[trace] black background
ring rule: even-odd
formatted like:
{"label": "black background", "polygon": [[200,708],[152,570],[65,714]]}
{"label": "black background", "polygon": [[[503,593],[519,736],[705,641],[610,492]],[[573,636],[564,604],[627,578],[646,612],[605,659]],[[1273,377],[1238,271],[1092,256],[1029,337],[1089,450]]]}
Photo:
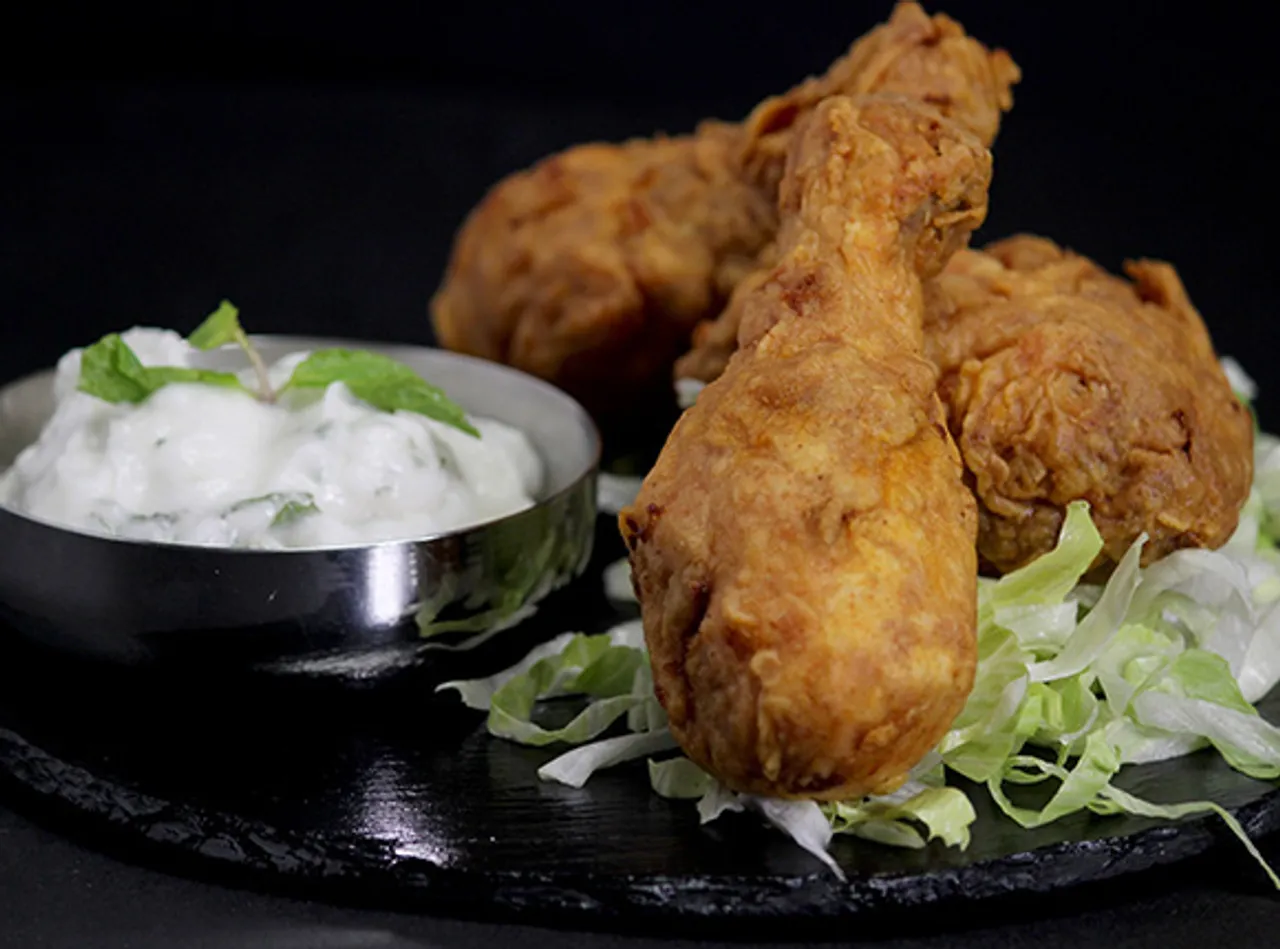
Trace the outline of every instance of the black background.
{"label": "black background", "polygon": [[[0,377],[45,365],[67,347],[137,322],[188,328],[225,295],[240,304],[251,329],[301,330],[413,341],[430,338],[426,309],[460,218],[495,179],[573,141],[688,129],[701,115],[742,116],[760,97],[824,68],[854,37],[888,14],[887,2],[615,3],[569,0],[554,4],[348,4],[342,10],[292,3],[204,5],[195,13],[114,4],[77,11],[30,11],[7,25],[0,110],[0,312],[6,334]],[[983,41],[1009,49],[1026,74],[1000,137],[987,239],[1026,229],[1043,232],[1115,268],[1125,256],[1162,256],[1178,264],[1219,345],[1261,376],[1280,332],[1272,328],[1275,64],[1266,29],[1235,4],[1197,5],[1194,17],[1162,4],[1077,2],[1043,4],[958,0],[947,8]]]}
{"label": "black background", "polygon": [[[426,310],[460,218],[496,178],[575,141],[688,129],[702,115],[741,116],[761,97],[821,69],[889,10],[887,3],[572,2],[451,6],[355,4],[332,10],[298,2],[206,4],[193,13],[118,4],[5,13],[0,67],[0,380],[50,364],[65,349],[135,323],[189,329],[225,295],[238,303],[249,328],[411,341],[431,339]],[[1177,263],[1221,350],[1236,355],[1261,382],[1263,423],[1280,414],[1280,383],[1272,389],[1267,370],[1280,337],[1274,310],[1276,59],[1267,30],[1238,4],[1198,4],[1178,14],[1167,4],[954,1],[946,9],[982,40],[1008,49],[1025,71],[996,147],[996,180],[985,240],[1025,229],[1045,233],[1115,269],[1126,256],[1159,256]],[[10,899],[3,915],[22,946],[73,934],[67,944],[127,945],[108,934],[173,925],[154,945],[195,945],[223,914],[246,913],[238,945],[402,945],[357,938],[362,918],[331,916],[327,943],[315,912],[137,875],[18,824],[6,815],[1,848]],[[1264,939],[1270,901],[1229,904],[1198,892],[1053,927],[992,932],[992,939],[1042,945],[1083,944],[1123,919],[1119,945],[1176,944],[1179,931],[1201,942],[1235,923],[1235,944]],[[488,933],[444,926],[431,942],[485,942]],[[149,915],[122,907],[138,886],[151,899]]]}

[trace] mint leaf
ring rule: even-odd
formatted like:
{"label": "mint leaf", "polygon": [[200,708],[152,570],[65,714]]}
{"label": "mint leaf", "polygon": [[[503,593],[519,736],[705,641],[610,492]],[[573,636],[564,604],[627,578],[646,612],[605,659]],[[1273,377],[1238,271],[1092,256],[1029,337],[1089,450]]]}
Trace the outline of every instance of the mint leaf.
{"label": "mint leaf", "polygon": [[464,410],[449,399],[443,391],[427,382],[411,367],[385,356],[364,350],[328,349],[314,352],[296,367],[292,375],[281,391],[291,388],[324,388],[335,382],[343,382],[356,397],[383,411],[409,411],[437,420],[478,438],[480,434],[469,421]]}
{"label": "mint leaf", "polygon": [[320,512],[313,495],[309,492],[299,491],[295,492],[273,492],[263,495],[242,500],[231,505],[227,510],[227,514],[233,514],[260,505],[277,507],[277,509],[270,523],[272,527],[287,525],[304,516]]}
{"label": "mint leaf", "polygon": [[238,318],[238,308],[224,299],[217,309],[204,320],[188,338],[190,345],[201,350],[210,350],[232,343],[237,344],[244,352],[253,368],[258,381],[258,396],[262,401],[273,402],[276,395],[272,388],[267,368],[259,353],[251,343]]}
{"label": "mint leaf", "polygon": [[144,371],[148,382],[153,386],[152,392],[170,383],[201,383],[235,389],[252,395],[235,374],[226,372],[180,367],[159,366],[161,367],[146,367]]}
{"label": "mint leaf", "polygon": [[282,526],[290,524],[302,517],[312,514],[319,513],[319,507],[312,501],[289,500],[279,510],[271,522],[272,527]]}
{"label": "mint leaf", "polygon": [[143,401],[154,389],[147,384],[145,368],[132,350],[118,334],[108,334],[82,352],[79,390],[111,403],[135,403]]}
{"label": "mint leaf", "polygon": [[476,438],[481,438],[480,433],[469,421],[464,410],[453,402],[439,389],[423,382],[420,386],[409,386],[394,384],[379,384],[359,382],[347,384],[354,395],[378,409],[390,412],[401,410],[416,413],[452,426]]}
{"label": "mint leaf", "polygon": [[247,348],[247,337],[238,319],[238,309],[228,301],[224,300],[215,311],[206,318],[188,337],[188,341],[193,347],[205,351],[214,349],[233,343]]}
{"label": "mint leaf", "polygon": [[[265,402],[274,402],[279,393],[272,388],[268,370],[240,323],[237,308],[225,299],[187,339],[192,347],[208,351],[234,342],[243,349],[254,369],[259,384],[256,392],[248,388],[232,373],[182,367],[146,367],[118,334],[109,334],[83,352],[79,389],[111,403],[139,403],[166,384],[177,382],[196,382],[239,389]],[[279,392],[292,388],[324,388],[335,382],[343,382],[355,396],[381,411],[409,411],[445,423],[479,439],[480,433],[469,421],[464,410],[407,365],[380,354],[362,350],[330,349],[316,351],[301,362]],[[311,512],[303,506],[288,517]]]}
{"label": "mint leaf", "polygon": [[326,387],[333,382],[341,381],[349,385],[361,383],[393,383],[409,385],[428,385],[412,368],[388,357],[368,351],[336,348],[315,351],[298,365],[284,388],[295,387],[305,388]]}
{"label": "mint leaf", "polygon": [[82,352],[79,390],[110,403],[140,403],[168,383],[185,382],[209,384],[247,391],[237,377],[231,373],[180,367],[148,367],[143,365],[137,356],[118,334],[109,334]]}

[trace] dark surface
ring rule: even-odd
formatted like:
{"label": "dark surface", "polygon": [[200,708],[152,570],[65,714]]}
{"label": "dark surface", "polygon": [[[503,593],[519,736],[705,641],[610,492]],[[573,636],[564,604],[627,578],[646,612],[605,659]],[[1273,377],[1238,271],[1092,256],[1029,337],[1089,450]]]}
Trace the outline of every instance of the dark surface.
{"label": "dark surface", "polygon": [[[135,322],[190,326],[224,295],[242,304],[250,327],[263,331],[343,334],[410,342],[429,340],[425,310],[459,218],[496,177],[576,140],[685,130],[702,114],[741,115],[760,97],[821,66],[888,9],[887,3],[689,4],[612,4],[575,0],[561,4],[372,4],[328,10],[294,1],[164,10],[125,3],[76,11],[30,5],[6,24],[0,108],[0,380],[46,365],[68,348]],[[1275,165],[1271,116],[1277,87],[1271,33],[1244,7],[1197,8],[1191,15],[1146,3],[1035,4],[960,0],[945,5],[981,38],[1009,47],[1027,74],[997,144],[991,217],[980,239],[1031,228],[1116,267],[1124,256],[1157,255],[1176,262],[1221,347],[1262,377],[1280,341],[1274,310],[1274,237],[1264,231]],[[160,947],[492,946],[675,947],[675,943],[343,909],[140,869],[136,853],[110,858],[7,811],[0,812],[0,945]],[[1199,859],[1031,916],[992,906],[966,922],[916,914],[946,934],[907,940],[855,925],[840,930],[845,940],[882,939],[895,949],[946,946],[1080,947],[1273,946],[1280,927],[1280,905],[1258,886],[1256,869],[1228,845],[1217,862]],[[1277,389],[1263,376],[1262,419],[1275,426]],[[231,715],[238,699],[222,693],[203,715]],[[52,690],[49,707],[75,701],[64,689]],[[111,82],[68,83],[95,70]],[[1264,848],[1280,862],[1280,842]]]}
{"label": "dark surface", "polygon": [[[689,940],[584,932],[425,917],[367,909],[359,910],[199,882],[108,857],[6,810],[0,812],[0,892],[3,903],[0,946],[16,949],[366,949],[491,949],[513,945],[529,949],[694,949]],[[1010,913],[983,917],[945,935],[906,936],[850,927],[839,938],[844,942],[877,945],[887,949],[993,949],[1072,949],[1100,945],[1124,949],[1223,945],[1238,949],[1263,949],[1274,946],[1280,915],[1273,897],[1254,892],[1230,871],[1200,863],[1201,880],[1194,883],[1166,879],[1142,894],[1126,890],[1123,902],[1096,900],[1092,907],[1049,908],[1028,919]],[[766,949],[798,945],[813,934],[797,926]],[[700,949],[727,949],[734,944],[714,936],[695,945]],[[1280,859],[1280,846],[1270,852]]]}
{"label": "dark surface", "polygon": [[[701,828],[691,805],[664,801],[649,793],[641,761],[601,774],[580,791],[538,781],[535,768],[555,753],[493,740],[483,730],[482,719],[434,685],[470,670],[500,667],[558,628],[597,630],[619,617],[600,596],[599,568],[622,550],[603,536],[593,571],[504,642],[493,640],[480,654],[414,670],[377,689],[341,689],[324,680],[294,683],[226,676],[213,687],[200,680],[69,664],[64,657],[32,651],[9,635],[0,639],[0,787],[11,801],[58,826],[151,864],[263,889],[430,913],[586,928],[748,936],[783,933],[799,923],[828,935],[850,925],[920,929],[919,908],[973,917],[989,907],[1028,913],[1052,899],[1084,901],[1104,882],[1198,855],[1227,837],[1215,820],[1190,820],[1174,825],[1081,815],[1029,832],[998,816],[983,791],[970,789],[980,815],[966,852],[933,845],[921,852],[885,848],[842,836],[832,851],[850,878],[847,885],[752,817],[733,815]],[[1154,801],[1215,800],[1236,811],[1247,830],[1258,835],[1280,827],[1280,790],[1236,774],[1211,753],[1127,771],[1121,784]],[[49,702],[59,691],[76,702]],[[1262,712],[1276,716],[1278,697]]]}

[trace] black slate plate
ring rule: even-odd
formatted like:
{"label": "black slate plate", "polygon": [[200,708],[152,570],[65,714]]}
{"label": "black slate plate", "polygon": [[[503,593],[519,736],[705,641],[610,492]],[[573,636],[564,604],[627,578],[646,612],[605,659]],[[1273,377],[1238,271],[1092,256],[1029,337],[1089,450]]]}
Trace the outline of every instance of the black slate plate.
{"label": "black slate plate", "polygon": [[[880,921],[925,907],[936,909],[1050,894],[1180,861],[1232,840],[1216,820],[1194,819],[1167,826],[1130,818],[1074,817],[1035,831],[1024,831],[996,814],[980,789],[973,793],[980,814],[969,850],[900,851],[848,838],[837,839],[833,852],[849,878],[842,884],[812,858],[747,816],[733,815],[701,828],[690,804],[661,800],[649,792],[641,763],[600,774],[581,791],[539,782],[534,770],[553,753],[489,739],[480,716],[432,689],[436,682],[507,663],[535,641],[567,628],[600,629],[619,617],[600,592],[599,569],[620,552],[610,525],[602,520],[596,566],[583,583],[558,595],[509,639],[463,657],[449,657],[371,690],[252,679],[175,681],[72,664],[0,635],[0,769],[9,800],[114,849],[170,867],[263,886],[287,886],[329,899],[369,901],[439,913],[558,921],[587,926],[715,926],[718,933],[759,934],[762,923]],[[1233,810],[1254,836],[1280,828],[1280,790],[1235,774],[1210,753],[1129,770],[1123,786],[1160,802],[1211,798]],[[1263,705],[1264,715],[1280,716],[1279,693]]]}

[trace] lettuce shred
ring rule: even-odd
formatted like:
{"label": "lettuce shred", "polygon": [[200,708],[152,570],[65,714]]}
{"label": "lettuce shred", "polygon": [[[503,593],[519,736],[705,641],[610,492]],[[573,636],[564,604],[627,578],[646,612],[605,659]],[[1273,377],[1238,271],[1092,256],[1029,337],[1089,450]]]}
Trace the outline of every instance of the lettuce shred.
{"label": "lettuce shred", "polygon": [[[733,793],[678,752],[653,686],[639,621],[626,622],[600,635],[566,635],[538,648],[518,665],[489,679],[449,683],[470,707],[486,710],[491,734],[522,743],[576,745],[540,768],[540,777],[580,787],[599,769],[646,757],[651,788],[662,797],[695,801],[703,823],[731,811],[752,811],[785,832],[839,875],[827,849],[833,834],[850,834],[890,846],[921,848],[934,839],[953,847],[966,848],[976,812],[964,791],[945,782],[949,772],[984,787],[1003,815],[1024,827],[1034,828],[1082,811],[1171,819],[1215,813],[1249,850],[1279,890],[1280,880],[1230,813],[1210,800],[1159,804],[1127,793],[1112,782],[1123,768],[1212,748],[1233,768],[1260,781],[1280,779],[1280,729],[1263,719],[1254,707],[1280,680],[1280,437],[1257,432],[1254,484],[1234,535],[1221,550],[1180,550],[1144,569],[1138,565],[1145,537],[1137,540],[1102,587],[1082,581],[1103,545],[1084,501],[1070,504],[1054,551],[997,580],[979,579],[978,670],[967,704],[939,745],[892,795],[832,803],[778,801]],[[581,712],[561,728],[543,729],[532,720],[538,701],[570,693],[588,698]],[[1046,784],[1045,803],[1034,809],[1017,804],[1017,785]],[[607,573],[610,597],[631,599],[624,562]],[[1234,365],[1237,392],[1250,380]],[[604,736],[624,719],[622,733]]]}

